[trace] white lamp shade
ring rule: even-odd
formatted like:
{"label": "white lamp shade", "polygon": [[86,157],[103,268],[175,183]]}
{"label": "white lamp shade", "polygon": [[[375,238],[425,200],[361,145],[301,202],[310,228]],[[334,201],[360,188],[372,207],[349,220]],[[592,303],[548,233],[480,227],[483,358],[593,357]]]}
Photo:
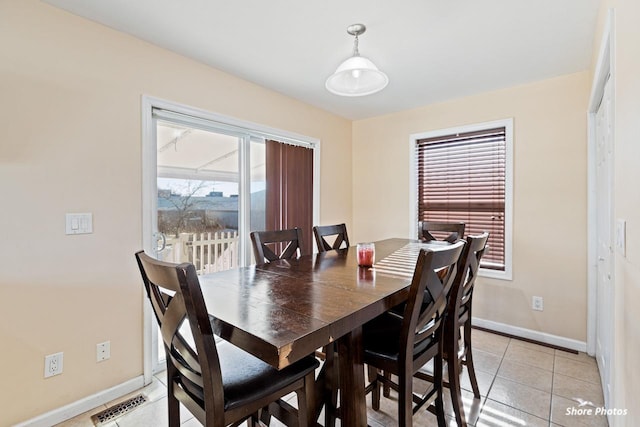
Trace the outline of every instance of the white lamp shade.
{"label": "white lamp shade", "polygon": [[373,94],[385,88],[389,81],[387,75],[379,70],[368,58],[360,56],[352,56],[343,62],[337,69],[335,73],[326,80],[326,89],[335,94],[343,96],[361,96]]}

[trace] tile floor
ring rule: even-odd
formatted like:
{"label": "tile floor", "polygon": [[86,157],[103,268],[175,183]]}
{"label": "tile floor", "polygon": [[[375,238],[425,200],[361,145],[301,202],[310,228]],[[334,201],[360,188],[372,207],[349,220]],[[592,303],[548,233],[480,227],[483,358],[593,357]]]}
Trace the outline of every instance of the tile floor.
{"label": "tile floor", "polygon": [[[591,405],[598,407],[603,405],[603,396],[595,360],[584,353],[573,354],[481,331],[473,330],[473,337],[475,365],[481,395],[481,399],[474,399],[466,372],[463,373],[462,387],[466,418],[470,426],[485,427],[512,426],[608,426],[604,416],[567,415],[568,408],[585,409]],[[167,425],[166,408],[166,377],[162,372],[142,392],[149,398],[149,402],[110,423],[108,427],[158,427]],[[397,405],[392,393],[392,399],[382,398],[380,412],[368,408],[368,422],[371,427],[396,426]],[[90,416],[131,396],[126,396],[58,425],[62,427],[94,426]],[[412,418],[414,426],[437,426],[436,417],[425,411],[421,411]],[[187,410],[181,410],[182,427],[196,427],[201,425]],[[456,426],[448,394],[444,399],[449,426]],[[422,390],[423,384],[416,380],[413,390]],[[289,400],[295,405],[295,394]],[[274,420],[272,426],[281,424]]]}

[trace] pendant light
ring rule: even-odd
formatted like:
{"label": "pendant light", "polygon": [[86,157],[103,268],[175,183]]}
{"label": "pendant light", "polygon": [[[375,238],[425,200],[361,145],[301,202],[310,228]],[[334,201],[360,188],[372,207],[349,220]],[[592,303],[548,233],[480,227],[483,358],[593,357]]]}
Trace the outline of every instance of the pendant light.
{"label": "pendant light", "polygon": [[333,75],[329,76],[325,85],[327,90],[337,95],[353,97],[369,95],[380,91],[386,87],[389,81],[387,75],[378,69],[372,61],[367,58],[360,55],[358,49],[358,36],[362,34],[367,30],[364,24],[355,24],[347,27],[347,32],[355,37],[353,56],[342,62]]}

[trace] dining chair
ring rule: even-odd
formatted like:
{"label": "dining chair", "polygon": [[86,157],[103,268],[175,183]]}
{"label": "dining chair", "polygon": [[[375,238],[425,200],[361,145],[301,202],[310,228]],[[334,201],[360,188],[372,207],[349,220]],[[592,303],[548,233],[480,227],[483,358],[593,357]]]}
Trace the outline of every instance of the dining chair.
{"label": "dining chair", "polygon": [[464,222],[449,222],[427,221],[420,221],[418,224],[419,236],[421,239],[426,241],[439,240],[432,233],[436,232],[436,236],[441,235],[444,233],[451,233],[447,236],[443,235],[443,240],[451,243],[464,238],[465,224]]}
{"label": "dining chair", "polygon": [[[370,383],[365,390],[372,393],[372,408],[378,411],[380,407],[380,384],[387,384],[398,392],[398,426],[412,426],[412,415],[426,403],[431,403],[435,397],[435,410],[440,427],[445,425],[443,401],[442,370],[443,335],[445,314],[448,304],[448,298],[456,276],[458,263],[465,244],[462,240],[456,243],[438,250],[421,249],[417,260],[404,311],[402,315],[389,311],[367,323],[363,327],[364,362],[368,365]],[[434,386],[425,396],[413,395],[412,378],[417,371],[430,360],[434,361],[435,371]],[[398,382],[394,383],[379,371],[398,376]],[[422,304],[426,293],[432,298],[428,304]],[[440,270],[447,273],[439,275]],[[414,400],[418,405],[413,407]]]}
{"label": "dining chair", "polygon": [[[317,246],[319,252],[323,252],[340,249],[343,244],[347,248],[350,246],[346,226],[343,222],[343,224],[320,226],[314,226],[313,231]],[[331,236],[335,236],[334,244],[329,244],[326,238]]]}
{"label": "dining chair", "polygon": [[[480,397],[474,366],[471,345],[471,314],[473,290],[481,259],[486,249],[489,233],[485,231],[482,235],[468,235],[454,283],[445,321],[443,351],[448,373],[448,381],[443,384],[450,389],[452,404],[458,426],[466,425],[460,387],[461,365],[466,366],[475,399]],[[416,378],[429,381],[433,381],[435,374],[433,375],[420,371],[415,374]],[[461,328],[463,332],[462,336],[463,346],[460,350],[460,332]]]}
{"label": "dining chair", "polygon": [[184,405],[205,427],[235,426],[247,420],[257,427],[259,412],[270,405],[282,403],[280,399],[292,392],[296,392],[298,400],[297,421],[293,423],[304,427],[311,422],[308,405],[312,398],[314,383],[314,371],[319,365],[315,358],[307,357],[281,370],[277,370],[259,359],[224,340],[216,342],[211,323],[211,318],[206,307],[195,268],[191,263],[175,264],[158,261],[140,251],[135,254],[147,294],[159,325],[166,353],[168,408],[169,427],[178,427],[180,423],[180,404]]}
{"label": "dining chair", "polygon": [[277,230],[271,231],[255,231],[250,233],[256,264],[262,264],[282,259],[288,259],[295,258],[302,254],[303,242],[302,229],[297,227],[292,229]]}

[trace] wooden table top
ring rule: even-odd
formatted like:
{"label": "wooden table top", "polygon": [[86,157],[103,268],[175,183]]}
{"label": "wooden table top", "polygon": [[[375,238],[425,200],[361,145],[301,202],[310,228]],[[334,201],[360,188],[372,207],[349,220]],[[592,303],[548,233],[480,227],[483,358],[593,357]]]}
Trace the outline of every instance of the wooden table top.
{"label": "wooden table top", "polygon": [[[395,256],[406,261],[398,271],[381,262],[418,241],[407,239],[389,239],[375,242],[376,258],[381,266],[368,269],[357,267],[355,247],[301,257],[295,260],[282,260],[271,263],[204,275],[200,279],[202,290],[209,313],[213,316],[214,329],[216,334],[279,369],[283,368],[358,327],[406,299],[411,278],[410,273],[415,265],[415,259]],[[438,249],[438,245],[421,244],[420,246]]]}

